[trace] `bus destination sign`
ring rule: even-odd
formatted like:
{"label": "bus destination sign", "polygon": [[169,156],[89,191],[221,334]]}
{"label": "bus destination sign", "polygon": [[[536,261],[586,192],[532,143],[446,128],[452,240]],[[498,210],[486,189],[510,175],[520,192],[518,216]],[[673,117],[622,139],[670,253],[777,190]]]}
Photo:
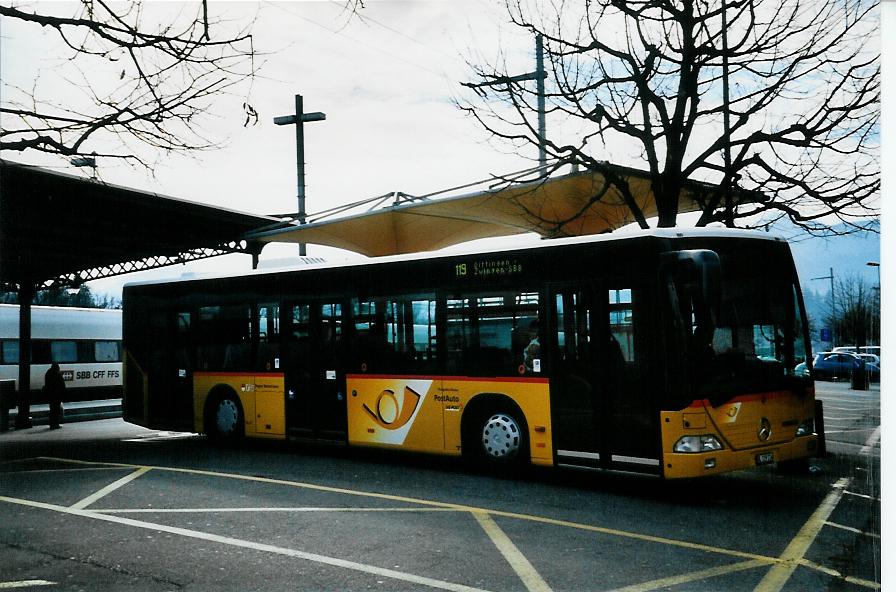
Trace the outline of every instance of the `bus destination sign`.
{"label": "bus destination sign", "polygon": [[454,264],[455,277],[475,277],[477,278],[499,276],[507,276],[521,274],[523,270],[522,263],[514,259],[500,258],[494,258]]}

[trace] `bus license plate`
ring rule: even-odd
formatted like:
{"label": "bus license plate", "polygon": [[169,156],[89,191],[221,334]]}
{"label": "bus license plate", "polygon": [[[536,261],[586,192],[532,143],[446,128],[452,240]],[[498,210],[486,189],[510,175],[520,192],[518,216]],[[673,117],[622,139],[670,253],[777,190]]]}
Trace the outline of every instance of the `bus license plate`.
{"label": "bus license plate", "polygon": [[774,456],[772,452],[767,452],[756,455],[756,465],[762,465],[769,464],[774,462]]}

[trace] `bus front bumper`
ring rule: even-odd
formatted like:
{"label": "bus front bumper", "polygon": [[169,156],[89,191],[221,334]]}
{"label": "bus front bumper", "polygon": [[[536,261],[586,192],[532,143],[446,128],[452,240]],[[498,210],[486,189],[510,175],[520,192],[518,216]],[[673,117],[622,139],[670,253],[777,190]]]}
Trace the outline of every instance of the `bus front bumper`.
{"label": "bus front bumper", "polygon": [[702,453],[679,453],[665,452],[663,460],[664,476],[669,479],[697,477],[750,468],[785,461],[802,459],[814,456],[817,449],[817,436],[813,435],[796,438],[790,442],[743,450],[726,449]]}

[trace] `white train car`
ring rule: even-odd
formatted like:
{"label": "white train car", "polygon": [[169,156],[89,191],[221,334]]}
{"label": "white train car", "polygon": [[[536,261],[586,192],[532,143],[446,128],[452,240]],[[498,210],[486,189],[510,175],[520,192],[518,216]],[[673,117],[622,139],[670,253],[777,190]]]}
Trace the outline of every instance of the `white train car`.
{"label": "white train car", "polygon": [[[120,310],[41,306],[31,306],[32,343],[31,352],[31,403],[43,402],[42,391],[44,376],[53,361],[59,363],[66,385],[65,401],[120,398],[122,389],[122,318]],[[19,362],[19,305],[0,304],[0,379],[14,379],[18,390]]]}

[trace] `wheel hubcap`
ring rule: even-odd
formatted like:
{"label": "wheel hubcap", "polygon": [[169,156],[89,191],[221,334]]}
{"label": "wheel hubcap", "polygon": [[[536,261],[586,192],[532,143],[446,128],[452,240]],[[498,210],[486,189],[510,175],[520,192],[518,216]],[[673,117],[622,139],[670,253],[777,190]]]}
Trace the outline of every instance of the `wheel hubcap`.
{"label": "wheel hubcap", "polygon": [[238,409],[235,402],[230,399],[223,399],[218,406],[216,416],[216,425],[219,433],[227,435],[234,433],[237,427],[238,415]]}
{"label": "wheel hubcap", "polygon": [[506,460],[514,457],[518,453],[521,442],[521,431],[514,418],[506,414],[493,414],[483,426],[482,441],[486,455],[497,460]]}

